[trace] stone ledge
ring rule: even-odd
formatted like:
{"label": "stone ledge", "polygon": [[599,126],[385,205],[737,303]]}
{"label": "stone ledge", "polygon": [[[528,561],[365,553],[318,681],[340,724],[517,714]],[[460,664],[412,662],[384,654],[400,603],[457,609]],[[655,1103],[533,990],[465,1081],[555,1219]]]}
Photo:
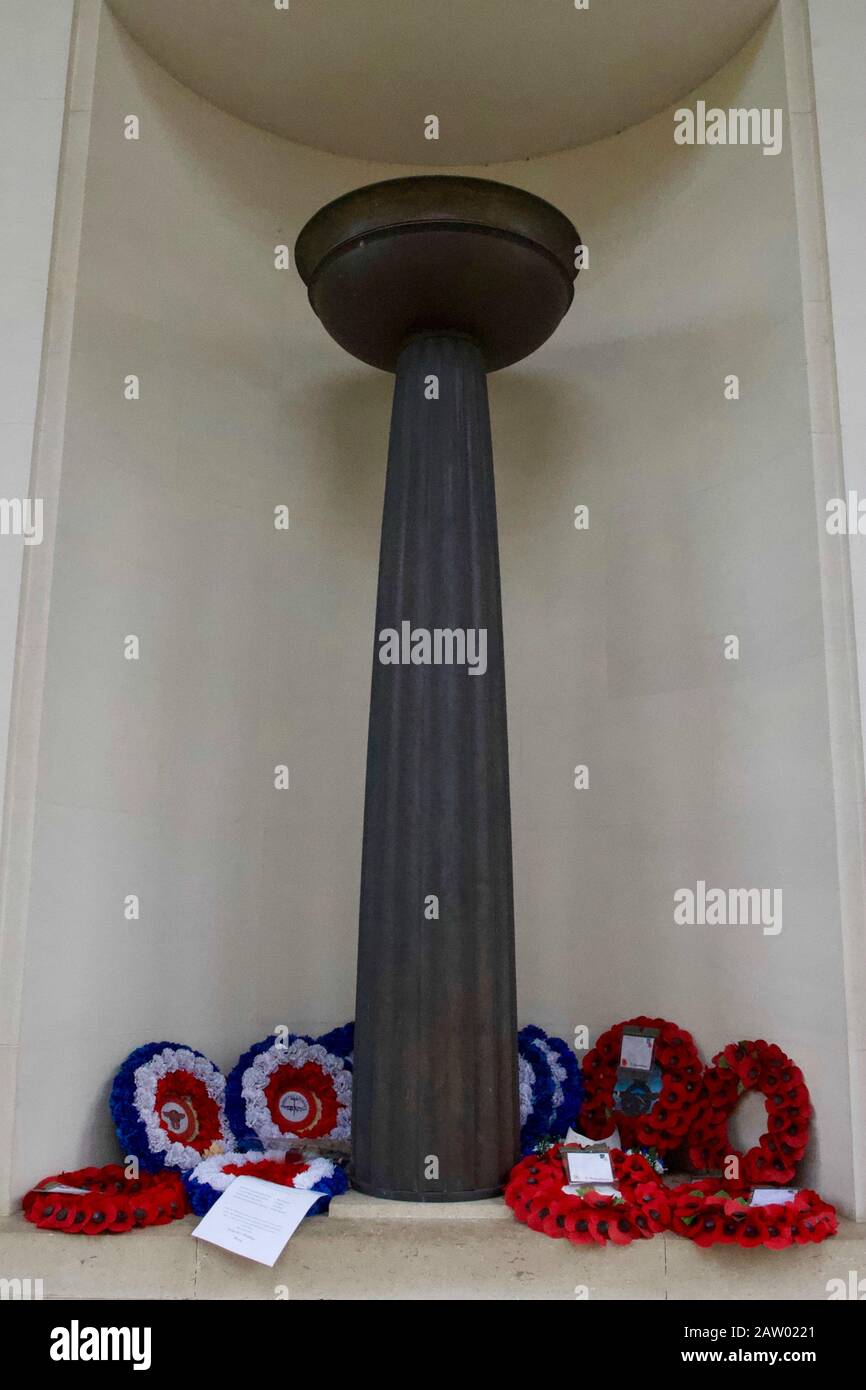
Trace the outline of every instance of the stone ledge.
{"label": "stone ledge", "polygon": [[334,1221],[354,1220],[375,1221],[401,1221],[406,1223],[446,1221],[486,1222],[492,1220],[514,1220],[502,1197],[460,1202],[410,1202],[382,1199],[351,1190],[331,1202],[330,1219]]}
{"label": "stone ledge", "polygon": [[[331,1217],[304,1222],[272,1270],[191,1238],[198,1219],[192,1216],[164,1227],[119,1236],[81,1237],[38,1231],[18,1215],[0,1221],[0,1278],[43,1279],[45,1299],[272,1300],[281,1296],[296,1300],[574,1301],[585,1296],[590,1300],[748,1300],[821,1301],[828,1299],[828,1280],[866,1276],[866,1226],[842,1221],[839,1235],[826,1243],[778,1252],[727,1247],[703,1251],[675,1235],[660,1236],[625,1247],[587,1248],[545,1238],[512,1219],[500,1201],[489,1203],[490,1215],[473,1220],[429,1215],[438,1204],[423,1205],[406,1218],[407,1203],[384,1203],[355,1195],[334,1200]],[[335,1215],[340,1206],[354,1206],[355,1214]]]}

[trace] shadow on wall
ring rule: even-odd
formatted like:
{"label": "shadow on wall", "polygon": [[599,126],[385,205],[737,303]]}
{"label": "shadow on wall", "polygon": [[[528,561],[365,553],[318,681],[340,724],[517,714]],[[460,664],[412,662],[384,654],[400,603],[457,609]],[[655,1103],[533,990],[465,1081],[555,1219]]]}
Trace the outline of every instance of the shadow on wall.
{"label": "shadow on wall", "polygon": [[506,534],[510,530],[509,519],[512,515],[523,525],[527,517],[536,512],[548,516],[551,506],[560,506],[561,479],[564,469],[573,477],[582,455],[579,448],[581,411],[579,386],[570,379],[564,392],[562,380],[540,372],[507,370],[488,377],[499,522]]}
{"label": "shadow on wall", "polygon": [[[561,480],[564,468],[572,478],[582,455],[562,439],[573,440],[580,422],[579,388],[570,382],[565,398],[561,382],[536,374],[510,370],[488,377],[495,474],[500,525],[509,530],[511,516],[523,526],[527,515],[535,511],[548,515],[550,506],[560,506]],[[310,388],[311,413],[317,421],[321,437],[322,500],[338,524],[354,527],[373,519],[378,533],[385,480],[394,376],[368,367],[357,373],[325,378]]]}
{"label": "shadow on wall", "polygon": [[[374,525],[378,538],[386,468],[392,392],[394,379],[390,374],[363,367],[358,371],[324,377],[309,388],[311,415],[316,420],[324,451],[322,459],[322,501],[337,524],[352,527]],[[372,635],[373,613],[371,609],[370,628]],[[378,557],[378,539],[375,550]]]}

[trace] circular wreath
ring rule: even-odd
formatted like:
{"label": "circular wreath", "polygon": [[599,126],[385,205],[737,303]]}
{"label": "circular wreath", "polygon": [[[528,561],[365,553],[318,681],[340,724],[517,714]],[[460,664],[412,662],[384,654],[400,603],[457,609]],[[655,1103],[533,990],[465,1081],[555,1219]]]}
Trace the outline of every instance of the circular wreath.
{"label": "circular wreath", "polygon": [[[179,1175],[169,1170],[156,1173],[144,1173],[136,1179],[129,1179],[120,1165],[109,1165],[101,1168],[90,1167],[45,1178],[25,1195],[22,1205],[26,1219],[40,1228],[89,1235],[123,1232],[148,1226],[166,1224],[185,1215],[188,1210],[185,1191]],[[70,1188],[85,1188],[85,1193],[46,1190],[55,1185]]]}
{"label": "circular wreath", "polygon": [[178,1044],[164,1042],[147,1044],[133,1051],[122,1064],[113,1082],[109,1105],[123,1153],[136,1156],[144,1170],[155,1171],[165,1167],[189,1170],[210,1154],[235,1146],[224,1108],[225,1078],[211,1061],[194,1049]]}
{"label": "circular wreath", "polygon": [[572,1051],[564,1039],[547,1035],[538,1026],[528,1025],[518,1033],[518,1074],[521,1138],[521,1153],[532,1153],[542,1140],[561,1137],[579,1111],[583,1092],[580,1069]]}
{"label": "circular wreath", "polygon": [[628,1244],[637,1239],[646,1239],[668,1228],[670,1220],[668,1193],[644,1158],[615,1149],[610,1151],[613,1176],[620,1189],[620,1196],[609,1196],[587,1188],[576,1194],[564,1193],[565,1175],[559,1146],[555,1145],[542,1154],[530,1155],[520,1161],[512,1171],[505,1193],[505,1200],[517,1218],[534,1230],[555,1238],[564,1238],[578,1244]]}
{"label": "circular wreath", "polygon": [[[791,1180],[805,1151],[809,1135],[810,1100],[802,1072],[778,1046],[759,1040],[731,1043],[715,1056],[705,1073],[700,1106],[688,1135],[689,1162],[697,1169],[721,1168],[732,1155],[739,1159],[739,1179],[751,1183],[762,1182],[783,1183]],[[756,1091],[764,1095],[769,1127],[755,1145],[743,1155],[732,1149],[728,1132],[729,1118],[745,1091]]]}
{"label": "circular wreath", "polygon": [[267,1145],[279,1140],[300,1143],[307,1141],[348,1141],[351,1123],[352,1068],[347,1056],[328,1049],[326,1042],[352,1046],[350,1024],[318,1040],[303,1035],[271,1036],[244,1052],[226,1080],[226,1107],[232,1129],[244,1144]]}
{"label": "circular wreath", "polygon": [[[585,1097],[579,1120],[580,1130],[591,1138],[600,1139],[609,1135],[614,1127],[618,1127],[625,1149],[644,1146],[661,1154],[677,1148],[686,1136],[699,1104],[703,1066],[691,1035],[672,1022],[641,1016],[613,1026],[602,1034],[583,1060],[583,1081]],[[658,1028],[653,1057],[662,1074],[662,1088],[651,1110],[644,1115],[630,1116],[614,1106],[614,1092],[624,1027]]]}
{"label": "circular wreath", "polygon": [[835,1209],[814,1191],[801,1189],[789,1203],[775,1203],[764,1206],[750,1206],[747,1183],[725,1183],[721,1189],[717,1178],[706,1178],[684,1183],[667,1192],[671,1208],[671,1229],[704,1249],[719,1244],[735,1244],[745,1248],[760,1246],[770,1249],[782,1249],[794,1244],[819,1243],[837,1232],[838,1225]]}
{"label": "circular wreath", "polygon": [[354,1021],[350,1021],[345,1024],[337,1027],[319,1037],[317,1042],[329,1052],[344,1060],[351,1066],[353,1061],[354,1039]]}
{"label": "circular wreath", "polygon": [[314,1215],[327,1210],[331,1197],[345,1191],[348,1184],[343,1169],[323,1157],[298,1155],[281,1150],[217,1155],[204,1160],[190,1173],[183,1176],[191,1210],[199,1215],[204,1215],[236,1176],[247,1175],[289,1187],[320,1192],[322,1196],[305,1215]]}

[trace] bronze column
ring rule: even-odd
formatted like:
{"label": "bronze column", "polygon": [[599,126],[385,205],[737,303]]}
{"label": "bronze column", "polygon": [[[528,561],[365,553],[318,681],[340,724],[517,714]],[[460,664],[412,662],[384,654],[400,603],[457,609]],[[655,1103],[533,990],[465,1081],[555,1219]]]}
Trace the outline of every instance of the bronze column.
{"label": "bronze column", "polygon": [[358,1189],[377,1196],[418,1201],[475,1199],[500,1192],[518,1149],[515,975],[506,700],[493,465],[485,373],[532,352],[552,332],[572,300],[577,233],[561,213],[526,193],[486,181],[434,176],[383,183],[355,191],[318,212],[300,235],[295,255],[314,309],[337,341],[363,360],[396,372],[382,529],[368,745],[358,956],[351,1180]]}

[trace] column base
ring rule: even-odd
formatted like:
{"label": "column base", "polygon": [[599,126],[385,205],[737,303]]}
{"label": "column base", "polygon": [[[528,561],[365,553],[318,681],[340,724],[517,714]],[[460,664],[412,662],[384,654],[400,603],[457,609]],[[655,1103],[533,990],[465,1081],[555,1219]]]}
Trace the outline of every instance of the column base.
{"label": "column base", "polygon": [[501,1186],[470,1191],[450,1192],[441,1192],[422,1194],[416,1191],[393,1191],[381,1190],[374,1185],[357,1181],[350,1173],[350,1185],[352,1189],[365,1195],[386,1200],[416,1203],[449,1203],[481,1200],[501,1196],[505,1188]]}

